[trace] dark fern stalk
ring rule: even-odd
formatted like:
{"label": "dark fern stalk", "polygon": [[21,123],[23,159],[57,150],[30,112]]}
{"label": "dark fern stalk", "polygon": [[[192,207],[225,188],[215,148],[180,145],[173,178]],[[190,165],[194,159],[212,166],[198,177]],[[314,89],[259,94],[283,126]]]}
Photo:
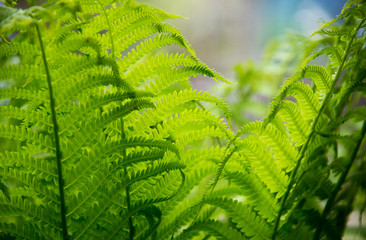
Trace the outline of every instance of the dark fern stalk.
{"label": "dark fern stalk", "polygon": [[42,54],[42,57],[46,73],[50,104],[51,115],[53,124],[53,129],[55,145],[56,157],[57,167],[58,179],[58,183],[60,198],[60,212],[62,228],[63,240],[69,240],[68,231],[66,217],[66,208],[64,190],[64,183],[62,171],[62,154],[60,146],[60,141],[59,137],[58,126],[55,107],[54,97],[51,80],[51,76],[49,70],[44,47],[39,27],[37,23],[35,23],[35,26]]}
{"label": "dark fern stalk", "polygon": [[[128,217],[129,227],[129,234],[130,240],[133,240],[134,238],[134,228],[132,216],[130,216]],[[130,189],[130,185],[129,185],[127,186],[126,187],[126,193],[127,209],[129,211],[131,211],[131,204]],[[125,166],[124,171],[126,175],[128,174],[127,167],[126,168]]]}
{"label": "dark fern stalk", "polygon": [[[112,59],[115,60],[115,53],[114,40],[112,36],[112,30],[109,18],[104,6],[103,5],[100,1],[101,0],[97,0],[99,5],[103,12],[106,22],[107,20],[108,29],[107,27],[108,34],[111,44],[111,51]],[[129,239],[132,240],[134,239],[134,228],[132,216],[128,216],[129,232]],[[131,209],[131,204],[130,189],[130,185],[127,185],[125,189],[126,195],[127,209],[130,213]],[[122,117],[120,121],[121,123],[121,137],[122,139],[126,139],[125,133],[124,122],[123,118]],[[122,150],[122,157],[123,161],[126,156],[126,150]],[[124,167],[124,172],[126,176],[128,176],[128,172],[127,167]]]}

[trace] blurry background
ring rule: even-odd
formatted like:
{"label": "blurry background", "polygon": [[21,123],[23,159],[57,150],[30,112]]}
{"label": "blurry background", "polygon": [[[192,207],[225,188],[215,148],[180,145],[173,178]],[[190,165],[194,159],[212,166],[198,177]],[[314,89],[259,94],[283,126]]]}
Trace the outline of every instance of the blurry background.
{"label": "blurry background", "polygon": [[[139,2],[147,3],[171,13],[177,14],[189,18],[187,19],[177,19],[169,22],[177,26],[185,37],[189,40],[196,52],[198,57],[210,67],[215,69],[229,79],[234,78],[233,65],[248,59],[256,61],[260,60],[265,46],[268,41],[274,37],[283,35],[288,31],[292,31],[309,36],[323,21],[327,21],[339,14],[346,0],[241,0],[136,0]],[[207,78],[197,78],[193,80],[193,87],[200,89],[206,89],[216,82]]]}

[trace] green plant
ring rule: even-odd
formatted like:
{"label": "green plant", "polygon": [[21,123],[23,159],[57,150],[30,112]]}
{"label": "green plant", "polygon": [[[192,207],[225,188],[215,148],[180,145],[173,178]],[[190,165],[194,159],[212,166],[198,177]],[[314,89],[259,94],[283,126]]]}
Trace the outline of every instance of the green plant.
{"label": "green plant", "polygon": [[[199,100],[215,104],[229,116],[228,108],[220,99],[212,95],[192,90],[187,78],[200,74],[226,81],[198,59],[189,44],[174,26],[161,22],[165,19],[178,17],[149,6],[137,4],[132,1],[115,2],[111,1],[50,1],[41,6],[33,6],[25,10],[20,10],[9,7],[1,7],[0,50],[2,66],[0,72],[1,119],[0,134],[2,146],[0,157],[1,195],[1,232],[25,239],[130,239],[158,238],[156,230],[167,210],[186,194],[195,182],[210,173],[207,169],[200,175],[194,175],[199,168],[194,163],[203,149],[192,149],[190,153],[182,154],[182,150],[206,137],[226,138],[226,125],[216,116],[196,106]],[[159,53],[158,49],[169,45],[177,45],[185,50],[185,54]],[[188,124],[191,131],[182,131]],[[170,205],[163,205],[169,200],[174,198]],[[212,155],[220,150],[213,148]],[[189,169],[182,171],[188,164]]]}
{"label": "green plant", "polygon": [[[230,109],[219,97],[190,89],[189,77],[201,74],[226,82],[224,78],[201,62],[177,29],[162,20],[178,17],[149,6],[127,1],[83,1],[53,1],[24,10],[0,7],[0,79],[1,83],[0,168],[0,232],[4,238],[33,239],[261,239],[340,239],[344,234],[350,213],[359,211],[361,217],[365,204],[365,171],[366,167],[364,142],[366,113],[364,103],[366,67],[365,56],[365,33],[366,7],[364,1],[350,0],[338,18],[324,25],[316,33],[322,38],[305,47],[303,64],[293,64],[298,71],[285,82],[271,104],[264,120],[246,124],[235,134],[231,129]],[[159,49],[173,44],[181,47],[186,54],[166,54]],[[272,77],[278,79],[293,67],[285,61]],[[313,64],[321,54],[327,56],[329,61],[325,66]],[[263,67],[255,75],[263,79],[270,74],[270,68]],[[228,124],[209,110],[213,105],[222,112]],[[241,124],[239,109],[235,109],[235,124]],[[353,228],[361,234],[363,229]],[[317,50],[309,55],[309,49]],[[14,2],[5,2],[14,7]]]}
{"label": "green plant", "polygon": [[301,60],[308,56],[320,43],[323,39],[315,40],[293,33],[289,33],[285,36],[276,38],[269,42],[264,52],[262,59],[257,63],[251,60],[249,60],[239,63],[234,66],[236,84],[217,83],[211,90],[227,100],[232,110],[233,127],[238,128],[251,121],[261,119],[265,116],[270,100],[275,96],[285,77],[294,72],[301,70]]}
{"label": "green plant", "polygon": [[[227,157],[222,160],[212,188],[218,183],[219,177],[223,176],[228,182],[242,190],[235,193],[244,197],[244,201],[232,202],[232,197],[215,198],[215,203],[226,211],[227,215],[249,239],[340,239],[344,234],[350,212],[359,212],[361,220],[365,203],[365,157],[364,138],[366,130],[364,99],[365,69],[365,33],[366,7],[364,1],[349,1],[337,18],[325,24],[315,34],[322,36],[316,47],[316,51],[304,59],[300,70],[286,81],[271,104],[265,119],[244,125],[236,134],[229,145]],[[325,66],[313,64],[321,54],[327,56],[330,60]],[[203,201],[212,204],[211,195],[203,197]],[[353,228],[365,237],[361,222],[359,228]]]}

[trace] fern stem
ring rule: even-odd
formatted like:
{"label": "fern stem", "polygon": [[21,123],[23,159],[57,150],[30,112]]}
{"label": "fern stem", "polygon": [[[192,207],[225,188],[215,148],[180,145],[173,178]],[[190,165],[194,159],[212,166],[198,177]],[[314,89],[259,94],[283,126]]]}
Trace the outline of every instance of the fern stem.
{"label": "fern stem", "polygon": [[360,136],[355,147],[352,152],[351,157],[346,169],[342,174],[339,179],[335,188],[332,194],[328,200],[322,213],[321,218],[321,222],[317,227],[313,239],[316,240],[320,239],[321,231],[322,233],[323,223],[328,215],[333,206],[335,200],[337,196],[337,195],[346,179],[347,175],[353,164],[355,160],[365,135],[366,131],[366,121],[364,121],[361,131]]}
{"label": "fern stem", "polygon": [[[132,211],[131,210],[131,206],[130,189],[130,185],[127,185],[125,189],[126,193],[126,197],[127,207],[128,212]],[[129,239],[132,240],[134,239],[134,228],[132,216],[130,216],[128,217],[129,225]],[[124,121],[122,117],[121,119],[121,133],[122,139],[124,139],[126,138],[124,128]],[[127,167],[124,167],[124,172],[126,176],[128,174]],[[124,149],[122,153],[123,159],[126,155],[126,150]]]}
{"label": "fern stem", "polygon": [[[129,216],[128,220],[129,222],[129,239],[132,240],[134,239],[134,228],[132,216]],[[125,189],[126,193],[127,209],[129,213],[131,209],[130,190],[130,185],[127,185]],[[127,169],[127,167],[124,167],[124,171],[126,175],[128,174]]]}
{"label": "fern stem", "polygon": [[60,198],[60,208],[61,220],[63,239],[68,240],[69,238],[66,217],[66,208],[64,192],[64,185],[62,171],[62,166],[61,162],[62,156],[60,145],[60,142],[58,130],[58,125],[56,116],[55,105],[53,90],[51,82],[51,78],[46,57],[46,55],[41,35],[40,30],[38,24],[35,24],[35,26],[40,44],[41,51],[42,53],[42,57],[46,73],[48,88],[50,104],[51,115],[53,124],[53,130],[55,142],[56,159],[57,163],[58,178],[58,182]]}
{"label": "fern stem", "polygon": [[[111,49],[112,59],[115,60],[115,52],[114,41],[112,35],[112,31],[110,22],[106,11],[104,6],[101,2],[100,0],[97,0],[102,9],[106,21],[108,26],[108,32],[111,44]],[[129,239],[132,240],[134,239],[134,228],[132,216],[129,216]],[[130,187],[128,184],[125,189],[126,193],[127,209],[129,213],[131,208],[130,191]],[[124,121],[122,117],[121,120],[121,133],[122,139],[125,139],[124,125]],[[127,167],[124,167],[124,172],[126,175],[128,174]],[[126,155],[126,150],[123,150],[122,155],[124,158]]]}
{"label": "fern stem", "polygon": [[272,236],[272,240],[275,240],[281,217],[284,210],[286,202],[293,185],[294,185],[295,181],[296,174],[300,167],[306,151],[316,131],[316,127],[319,120],[331,97],[333,93],[334,88],[341,73],[344,65],[348,56],[349,51],[353,41],[358,31],[361,27],[365,20],[362,20],[355,29],[355,31],[351,39],[347,44],[341,63],[334,77],[332,85],[325,98],[313,123],[309,134],[305,143],[302,147],[298,159],[295,161],[297,162],[295,167],[291,174],[289,183],[286,191],[281,201],[281,205],[277,216],[275,220]]}
{"label": "fern stem", "polygon": [[103,12],[108,26],[108,32],[111,43],[111,52],[113,60],[115,60],[115,52],[114,43],[112,35],[111,24],[110,24],[108,16],[104,6],[100,1],[101,0],[97,0],[102,9]]}

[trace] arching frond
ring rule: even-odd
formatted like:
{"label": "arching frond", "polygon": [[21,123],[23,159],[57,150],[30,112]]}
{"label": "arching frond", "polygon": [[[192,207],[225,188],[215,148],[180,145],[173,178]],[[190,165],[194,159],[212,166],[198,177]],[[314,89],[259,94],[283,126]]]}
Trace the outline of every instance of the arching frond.
{"label": "arching frond", "polygon": [[187,229],[186,229],[176,238],[179,239],[184,239],[191,238],[196,235],[197,235],[199,231],[207,231],[210,235],[214,236],[218,239],[239,239],[246,239],[242,234],[235,229],[232,228],[218,221],[210,220],[206,222],[198,222],[194,224]]}

